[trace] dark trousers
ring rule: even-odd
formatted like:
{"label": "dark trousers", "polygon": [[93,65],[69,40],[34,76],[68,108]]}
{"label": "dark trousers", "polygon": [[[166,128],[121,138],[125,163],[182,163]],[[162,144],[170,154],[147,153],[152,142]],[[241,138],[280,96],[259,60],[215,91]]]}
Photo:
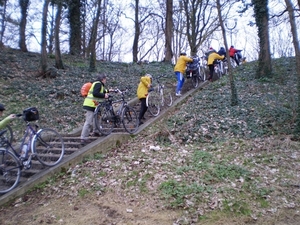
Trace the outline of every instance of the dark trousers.
{"label": "dark trousers", "polygon": [[213,63],[212,65],[208,65],[209,69],[209,77],[206,79],[209,80],[213,78],[214,67]]}
{"label": "dark trousers", "polygon": [[141,103],[141,105],[139,114],[139,118],[137,119],[141,120],[144,116],[144,115],[146,112],[148,108],[146,102],[146,98],[141,98],[139,99]]}

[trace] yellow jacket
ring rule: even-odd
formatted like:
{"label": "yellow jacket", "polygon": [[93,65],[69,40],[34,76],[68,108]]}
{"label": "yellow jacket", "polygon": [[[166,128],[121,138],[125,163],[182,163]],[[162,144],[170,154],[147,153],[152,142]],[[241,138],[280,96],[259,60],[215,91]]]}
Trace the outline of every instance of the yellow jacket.
{"label": "yellow jacket", "polygon": [[208,57],[207,65],[212,65],[215,60],[220,59],[220,60],[224,59],[225,56],[221,56],[215,52],[211,53]]}
{"label": "yellow jacket", "polygon": [[141,76],[140,82],[137,89],[137,96],[140,100],[142,98],[146,98],[148,94],[148,88],[149,90],[148,86],[151,85],[151,78],[147,76],[143,76],[142,78]]}
{"label": "yellow jacket", "polygon": [[176,64],[174,68],[174,72],[179,72],[183,74],[185,73],[186,66],[188,62],[193,62],[193,59],[183,55],[181,55],[178,59]]}

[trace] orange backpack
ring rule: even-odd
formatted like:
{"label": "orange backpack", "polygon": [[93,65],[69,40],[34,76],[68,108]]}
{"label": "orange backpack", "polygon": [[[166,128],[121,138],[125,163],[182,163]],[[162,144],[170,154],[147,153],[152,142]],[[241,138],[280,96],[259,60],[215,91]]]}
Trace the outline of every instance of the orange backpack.
{"label": "orange backpack", "polygon": [[83,84],[82,88],[81,86],[81,91],[80,91],[82,96],[85,97],[87,97],[89,91],[92,85],[92,83],[90,82]]}

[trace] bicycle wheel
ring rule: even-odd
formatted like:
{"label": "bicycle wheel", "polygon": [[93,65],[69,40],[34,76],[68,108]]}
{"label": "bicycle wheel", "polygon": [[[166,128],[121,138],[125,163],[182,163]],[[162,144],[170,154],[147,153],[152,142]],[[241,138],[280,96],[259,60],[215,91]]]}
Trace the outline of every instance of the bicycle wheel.
{"label": "bicycle wheel", "polygon": [[157,92],[152,92],[149,94],[148,95],[146,99],[146,103],[148,107],[148,110],[152,116],[156,116],[159,115],[160,111],[160,97]]}
{"label": "bicycle wheel", "polygon": [[163,95],[164,101],[167,106],[171,106],[173,104],[173,100],[171,92],[171,89],[168,89],[168,88],[164,90],[164,94]]}
{"label": "bicycle wheel", "polygon": [[137,131],[139,124],[137,112],[131,107],[127,105],[123,108],[121,116],[123,125],[125,129],[128,133],[133,133]]}
{"label": "bicycle wheel", "polygon": [[191,80],[192,80],[192,84],[194,88],[197,88],[199,84],[199,79],[197,74],[193,74]]}
{"label": "bicycle wheel", "polygon": [[21,173],[21,165],[17,157],[11,152],[5,149],[0,149],[0,194],[6,193],[10,191],[17,186],[18,183],[20,179]]}
{"label": "bicycle wheel", "polygon": [[219,65],[216,65],[214,68],[214,72],[216,76],[216,79],[220,79],[222,75],[221,72],[220,67],[219,69]]}
{"label": "bicycle wheel", "polygon": [[223,76],[226,75],[228,75],[228,66],[227,62],[223,62],[223,69],[224,73],[223,71]]}
{"label": "bicycle wheel", "polygon": [[199,78],[201,82],[204,82],[206,80],[206,76],[205,69],[203,66],[200,66],[199,69]]}
{"label": "bicycle wheel", "polygon": [[64,146],[63,138],[62,137],[59,133],[52,129],[48,128],[43,128],[45,129],[40,129],[34,136],[32,140],[32,149],[33,153],[35,153],[37,158],[40,163],[46,166],[54,166],[58,164],[63,158],[65,149]]}
{"label": "bicycle wheel", "polygon": [[110,107],[104,103],[105,104],[98,105],[95,111],[94,115],[94,119],[95,125],[99,132],[104,135],[108,135],[111,134],[115,126],[115,124],[113,120],[114,116],[111,110],[107,107]]}
{"label": "bicycle wheel", "polygon": [[[0,131],[4,130],[8,130],[1,136],[3,137],[11,144],[12,144],[13,138],[13,133],[12,129],[8,124],[4,129],[0,130]],[[7,142],[5,141],[0,141],[0,147],[2,147],[7,148],[8,146]]]}
{"label": "bicycle wheel", "polygon": [[236,60],[235,62],[234,57],[233,59],[231,56],[230,61],[232,68],[236,68],[237,67]]}

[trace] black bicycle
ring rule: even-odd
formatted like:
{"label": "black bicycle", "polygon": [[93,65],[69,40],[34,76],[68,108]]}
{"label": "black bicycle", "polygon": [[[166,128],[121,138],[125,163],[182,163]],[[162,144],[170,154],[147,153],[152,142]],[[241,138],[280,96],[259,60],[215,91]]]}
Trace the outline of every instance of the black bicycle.
{"label": "black bicycle", "polygon": [[205,71],[204,71],[202,66],[200,62],[200,58],[198,56],[194,56],[193,58],[193,62],[187,63],[186,73],[186,77],[191,79],[193,87],[196,88],[199,86],[199,82],[204,82],[205,80]]}
{"label": "black bicycle", "polygon": [[133,107],[129,106],[125,99],[125,95],[128,91],[128,89],[122,91],[116,88],[115,93],[121,94],[121,99],[117,100],[113,100],[113,96],[109,96],[109,98],[103,102],[99,102],[99,103],[94,112],[94,117],[95,125],[101,134],[106,135],[111,134],[113,130],[123,124],[123,126],[128,133],[133,133],[137,131],[139,125],[138,116],[136,111]]}
{"label": "black bicycle", "polygon": [[38,125],[30,123],[39,119],[39,115],[38,110],[34,107],[25,109],[22,114],[18,114],[17,117],[22,117],[26,124],[26,129],[18,152],[12,145],[5,134],[7,130],[0,131],[0,142],[4,144],[5,148],[1,147],[0,150],[0,194],[7,193],[17,186],[21,176],[22,169],[30,169],[32,159],[35,158],[42,164],[46,166],[56,166],[63,158],[65,149],[64,148],[64,143],[61,135],[53,129],[48,128],[38,129]]}

